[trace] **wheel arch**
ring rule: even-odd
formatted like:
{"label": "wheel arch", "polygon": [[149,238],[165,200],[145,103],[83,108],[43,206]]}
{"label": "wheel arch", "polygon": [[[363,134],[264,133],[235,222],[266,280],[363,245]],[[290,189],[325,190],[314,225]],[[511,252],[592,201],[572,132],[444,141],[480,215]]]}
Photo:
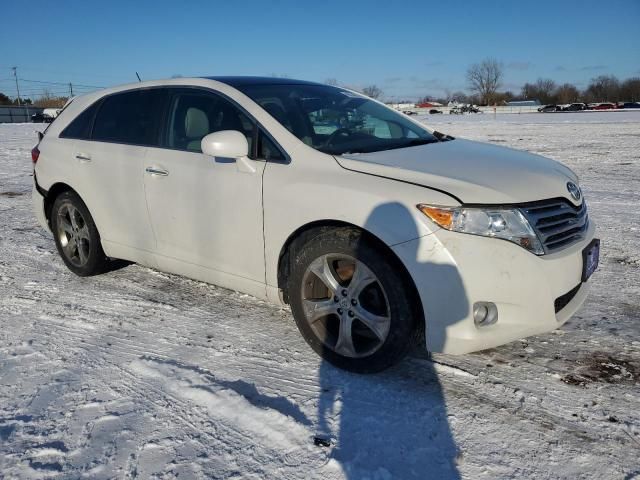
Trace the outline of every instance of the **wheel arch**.
{"label": "wheel arch", "polygon": [[79,196],[78,192],[69,185],[63,182],[57,182],[50,187],[44,199],[44,209],[45,217],[50,227],[51,227],[51,213],[53,205],[57,197],[61,194],[68,191],[72,191]]}
{"label": "wheel arch", "polygon": [[324,231],[335,229],[354,229],[363,233],[365,237],[371,241],[387,259],[400,269],[410,288],[414,297],[419,321],[416,327],[416,333],[422,346],[425,341],[425,318],[420,294],[411,275],[402,261],[388,245],[373,233],[357,225],[343,221],[326,219],[310,222],[300,227],[291,233],[281,248],[278,259],[277,274],[278,287],[281,291],[284,302],[289,303],[287,280],[290,274],[291,254],[297,246],[302,245],[310,238]]}

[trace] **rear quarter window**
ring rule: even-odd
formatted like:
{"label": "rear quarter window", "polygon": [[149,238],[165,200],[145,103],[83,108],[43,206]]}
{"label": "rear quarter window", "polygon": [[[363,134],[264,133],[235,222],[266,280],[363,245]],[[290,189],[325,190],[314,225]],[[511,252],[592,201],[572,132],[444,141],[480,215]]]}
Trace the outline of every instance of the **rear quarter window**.
{"label": "rear quarter window", "polygon": [[95,114],[98,108],[100,101],[98,101],[83,111],[59,134],[60,138],[67,138],[88,140],[91,136],[91,131]]}

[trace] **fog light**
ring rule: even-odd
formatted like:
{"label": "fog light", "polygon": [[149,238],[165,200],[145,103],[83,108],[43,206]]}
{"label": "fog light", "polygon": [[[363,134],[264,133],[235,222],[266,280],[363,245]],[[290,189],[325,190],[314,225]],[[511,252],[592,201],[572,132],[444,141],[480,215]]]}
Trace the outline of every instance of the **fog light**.
{"label": "fog light", "polygon": [[498,319],[498,313],[497,306],[492,302],[476,302],[473,306],[473,312],[474,322],[477,327],[484,327],[496,323]]}

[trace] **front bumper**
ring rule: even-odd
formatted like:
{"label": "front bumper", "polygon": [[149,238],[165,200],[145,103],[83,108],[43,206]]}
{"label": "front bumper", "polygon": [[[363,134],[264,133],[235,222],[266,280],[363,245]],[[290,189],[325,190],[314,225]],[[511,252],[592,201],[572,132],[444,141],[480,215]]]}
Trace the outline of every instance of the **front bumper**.
{"label": "front bumper", "polygon": [[[595,225],[591,222],[583,240],[559,252],[542,256],[537,256],[508,241],[452,232],[442,229],[432,234],[392,247],[412,275],[420,295],[425,317],[426,346],[429,351],[455,354],[461,354],[493,347],[521,338],[554,330],[565,322],[575,313],[585,300],[589,289],[588,283],[581,283],[582,265],[582,251],[595,236]],[[494,302],[498,309],[498,320],[495,324],[478,328],[473,321],[473,304],[479,301]],[[569,292],[573,293],[557,303],[563,307],[556,313],[555,300]]]}

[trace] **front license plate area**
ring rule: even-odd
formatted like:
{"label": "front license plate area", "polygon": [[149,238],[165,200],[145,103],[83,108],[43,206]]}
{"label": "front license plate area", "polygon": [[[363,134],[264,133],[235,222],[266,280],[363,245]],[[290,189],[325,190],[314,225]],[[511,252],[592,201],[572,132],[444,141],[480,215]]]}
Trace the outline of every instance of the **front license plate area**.
{"label": "front license plate area", "polygon": [[599,263],[600,243],[600,239],[594,239],[588,246],[583,249],[582,253],[583,259],[582,282],[586,282],[597,268]]}

